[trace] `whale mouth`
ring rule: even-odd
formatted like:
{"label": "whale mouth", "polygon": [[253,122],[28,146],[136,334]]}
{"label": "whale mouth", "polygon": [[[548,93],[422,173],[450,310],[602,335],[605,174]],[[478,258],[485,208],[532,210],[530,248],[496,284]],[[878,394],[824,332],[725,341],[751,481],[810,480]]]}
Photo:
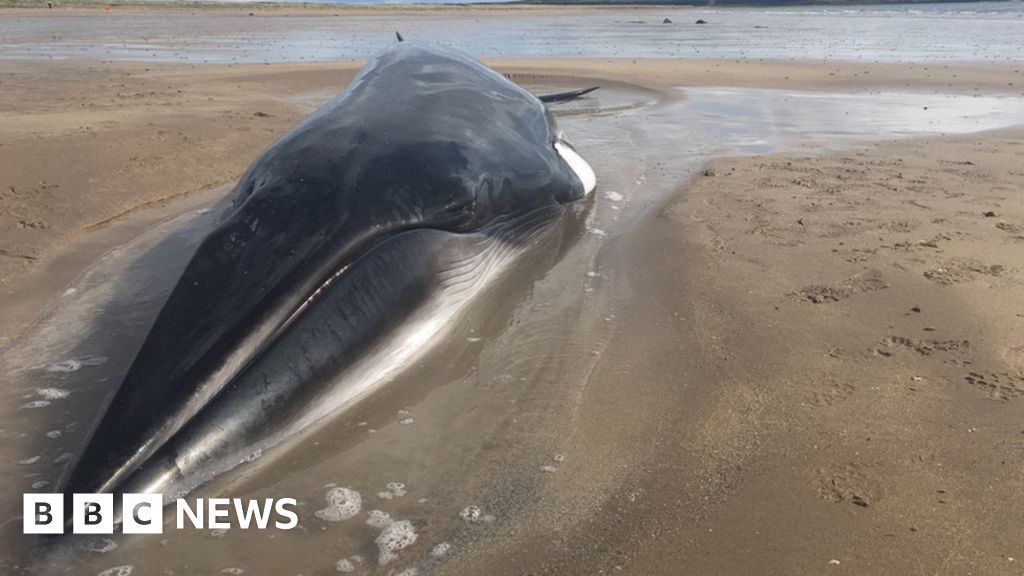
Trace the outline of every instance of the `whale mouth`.
{"label": "whale mouth", "polygon": [[[229,386],[110,491],[121,493],[163,493],[166,503],[258,458],[275,459],[269,452],[355,405],[403,373],[460,325],[462,315],[503,276],[511,271],[522,255],[547,253],[547,248],[557,247],[562,237],[558,227],[564,209],[556,204],[496,220],[476,231],[462,233],[430,228],[415,228],[390,236],[323,284],[304,303],[306,310],[295,318],[232,379],[240,383],[258,382],[266,386],[260,393],[259,409],[239,409],[248,404],[243,391],[255,389],[252,385]],[[330,383],[330,392],[311,397],[296,385],[291,393],[282,385],[298,367],[310,377],[305,382]],[[291,411],[283,402],[309,402],[303,410]],[[329,330],[352,319],[361,320],[349,330]],[[353,291],[375,293],[374,298],[350,298]]]}
{"label": "whale mouth", "polygon": [[596,176],[594,170],[581,155],[577,152],[569,141],[565,139],[564,134],[559,134],[559,138],[555,141],[554,146],[559,155],[568,165],[573,171],[582,183],[584,191],[584,196],[589,195],[596,188]]}

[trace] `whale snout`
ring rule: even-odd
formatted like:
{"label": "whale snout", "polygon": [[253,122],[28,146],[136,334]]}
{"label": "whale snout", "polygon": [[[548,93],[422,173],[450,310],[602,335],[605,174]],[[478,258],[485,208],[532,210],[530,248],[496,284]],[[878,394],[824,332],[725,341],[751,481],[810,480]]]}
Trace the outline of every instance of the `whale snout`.
{"label": "whale snout", "polygon": [[583,186],[583,196],[589,195],[596,188],[596,176],[594,170],[584,158],[579,154],[568,140],[566,140],[563,134],[559,134],[558,138],[554,144],[555,149],[561,157],[577,176]]}

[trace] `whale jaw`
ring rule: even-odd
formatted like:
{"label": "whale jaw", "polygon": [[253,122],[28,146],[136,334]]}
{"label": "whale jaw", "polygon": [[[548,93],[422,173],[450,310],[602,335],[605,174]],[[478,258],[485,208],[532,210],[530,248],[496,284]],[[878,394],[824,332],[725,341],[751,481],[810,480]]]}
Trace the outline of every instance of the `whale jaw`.
{"label": "whale jaw", "polygon": [[596,176],[592,167],[575,150],[567,141],[559,139],[553,146],[559,155],[568,165],[572,169],[583,185],[584,191],[584,196],[588,195],[596,188]]}

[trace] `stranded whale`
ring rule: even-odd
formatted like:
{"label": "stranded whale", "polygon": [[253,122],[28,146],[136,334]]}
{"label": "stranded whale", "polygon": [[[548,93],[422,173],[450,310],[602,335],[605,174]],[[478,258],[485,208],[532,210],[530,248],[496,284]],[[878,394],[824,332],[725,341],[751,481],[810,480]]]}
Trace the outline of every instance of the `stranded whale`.
{"label": "stranded whale", "polygon": [[[565,205],[585,197],[595,186],[594,172],[563,137],[540,99],[468,56],[452,50],[401,41],[369,61],[348,88],[265,150],[237,184],[223,213],[187,265],[63,487],[65,492],[163,492],[167,498],[184,493],[295,435],[373,390],[444,333],[447,321],[565,210]],[[565,101],[585,91],[542,97],[549,102]]]}

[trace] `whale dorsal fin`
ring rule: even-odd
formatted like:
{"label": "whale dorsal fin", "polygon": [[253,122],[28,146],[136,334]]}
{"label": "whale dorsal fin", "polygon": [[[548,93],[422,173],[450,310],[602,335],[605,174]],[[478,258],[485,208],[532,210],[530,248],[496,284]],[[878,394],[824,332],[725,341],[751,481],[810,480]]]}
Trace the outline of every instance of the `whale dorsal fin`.
{"label": "whale dorsal fin", "polygon": [[567,102],[579,98],[600,88],[600,86],[594,86],[592,87],[553,94],[541,95],[537,96],[544,104],[551,104]]}

